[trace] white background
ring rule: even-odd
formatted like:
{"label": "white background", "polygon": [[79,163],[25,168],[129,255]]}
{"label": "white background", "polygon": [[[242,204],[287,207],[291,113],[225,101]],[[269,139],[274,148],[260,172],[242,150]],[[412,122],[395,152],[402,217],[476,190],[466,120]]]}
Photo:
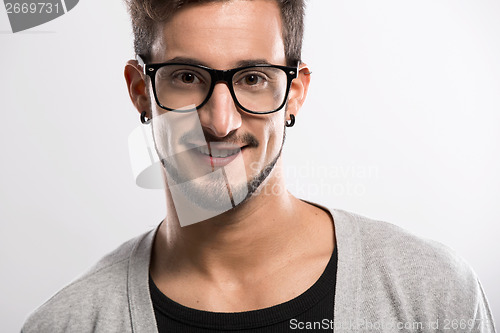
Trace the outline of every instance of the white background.
{"label": "white background", "polygon": [[[303,198],[398,224],[416,234],[442,242],[453,248],[471,264],[480,277],[496,318],[500,318],[500,245],[498,241],[500,210],[500,2],[491,0],[365,0],[310,0],[303,57],[313,70],[313,81],[307,103],[297,117],[297,125],[289,131],[284,152],[291,190]],[[131,30],[124,5],[119,1],[85,0],[64,16],[23,33],[11,34],[5,10],[0,8],[0,106],[2,118],[0,136],[0,294],[1,332],[18,332],[27,314],[122,242],[157,225],[165,214],[163,192],[136,188],[130,167],[127,144],[128,135],[139,123],[139,116],[130,103],[123,77],[124,64],[133,55]]]}

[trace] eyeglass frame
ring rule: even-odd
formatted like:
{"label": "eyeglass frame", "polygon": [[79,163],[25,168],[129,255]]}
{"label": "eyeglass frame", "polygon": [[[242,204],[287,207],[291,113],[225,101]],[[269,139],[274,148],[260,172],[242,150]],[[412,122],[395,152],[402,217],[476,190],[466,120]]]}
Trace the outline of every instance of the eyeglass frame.
{"label": "eyeglass frame", "polygon": [[[298,77],[299,69],[297,65],[296,67],[268,64],[263,64],[239,67],[226,70],[219,70],[198,64],[176,63],[167,62],[161,63],[146,64],[140,55],[136,55],[136,59],[143,70],[143,74],[150,77],[152,84],[153,92],[157,105],[164,110],[176,112],[190,112],[201,108],[208,102],[211,97],[216,84],[222,82],[226,83],[236,107],[237,106],[244,111],[251,114],[263,115],[276,112],[282,109],[287,102],[291,87],[292,81]],[[193,109],[182,110],[169,108],[161,104],[157,96],[155,81],[156,73],[160,68],[171,65],[186,65],[202,69],[208,72],[211,78],[211,84],[206,97],[204,101]],[[255,112],[244,107],[238,100],[234,91],[232,79],[235,74],[239,71],[257,67],[262,67],[275,68],[284,71],[287,77],[287,86],[283,101],[277,109],[271,111],[261,112]]]}

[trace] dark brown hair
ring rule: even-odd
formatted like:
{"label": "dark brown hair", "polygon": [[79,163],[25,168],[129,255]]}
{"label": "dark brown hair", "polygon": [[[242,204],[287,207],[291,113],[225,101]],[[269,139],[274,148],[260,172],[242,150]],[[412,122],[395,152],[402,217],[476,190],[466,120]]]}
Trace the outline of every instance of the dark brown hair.
{"label": "dark brown hair", "polygon": [[[179,9],[187,5],[214,2],[231,1],[233,0],[124,0],[127,5],[131,17],[134,36],[134,47],[135,53],[141,55],[147,59],[151,59],[151,48],[155,40],[158,23],[166,23],[175,13]],[[301,54],[304,26],[305,0],[272,0],[276,1],[281,11],[281,16],[283,29],[282,34],[284,42],[287,65],[294,66],[301,60]]]}

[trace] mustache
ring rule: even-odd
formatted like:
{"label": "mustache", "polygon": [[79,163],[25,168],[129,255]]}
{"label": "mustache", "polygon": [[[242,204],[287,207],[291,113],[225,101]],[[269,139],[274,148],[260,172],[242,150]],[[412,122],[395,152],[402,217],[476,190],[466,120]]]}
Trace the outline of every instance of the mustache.
{"label": "mustache", "polygon": [[[225,137],[221,137],[215,136],[205,131],[203,131],[204,138],[206,143],[210,143],[221,142],[241,146],[247,146],[253,148],[259,147],[259,142],[255,136],[249,133],[237,134],[235,131],[230,133]],[[199,140],[199,134],[192,132],[188,132],[179,137],[179,142],[184,145],[188,145]]]}

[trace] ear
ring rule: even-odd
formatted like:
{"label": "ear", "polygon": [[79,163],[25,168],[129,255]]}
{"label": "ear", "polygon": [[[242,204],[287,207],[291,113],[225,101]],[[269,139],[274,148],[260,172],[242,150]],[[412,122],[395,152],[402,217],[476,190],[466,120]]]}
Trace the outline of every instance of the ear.
{"label": "ear", "polygon": [[309,67],[304,63],[300,63],[298,77],[292,81],[289,96],[288,103],[287,116],[287,120],[289,119],[289,115],[292,114],[296,116],[298,112],[304,103],[306,98],[311,78],[311,73]]}
{"label": "ear", "polygon": [[146,87],[146,83],[142,68],[136,60],[129,60],[126,65],[124,70],[124,74],[130,98],[139,113],[146,111],[147,115],[146,116],[150,119],[152,118],[150,104],[150,99]]}

